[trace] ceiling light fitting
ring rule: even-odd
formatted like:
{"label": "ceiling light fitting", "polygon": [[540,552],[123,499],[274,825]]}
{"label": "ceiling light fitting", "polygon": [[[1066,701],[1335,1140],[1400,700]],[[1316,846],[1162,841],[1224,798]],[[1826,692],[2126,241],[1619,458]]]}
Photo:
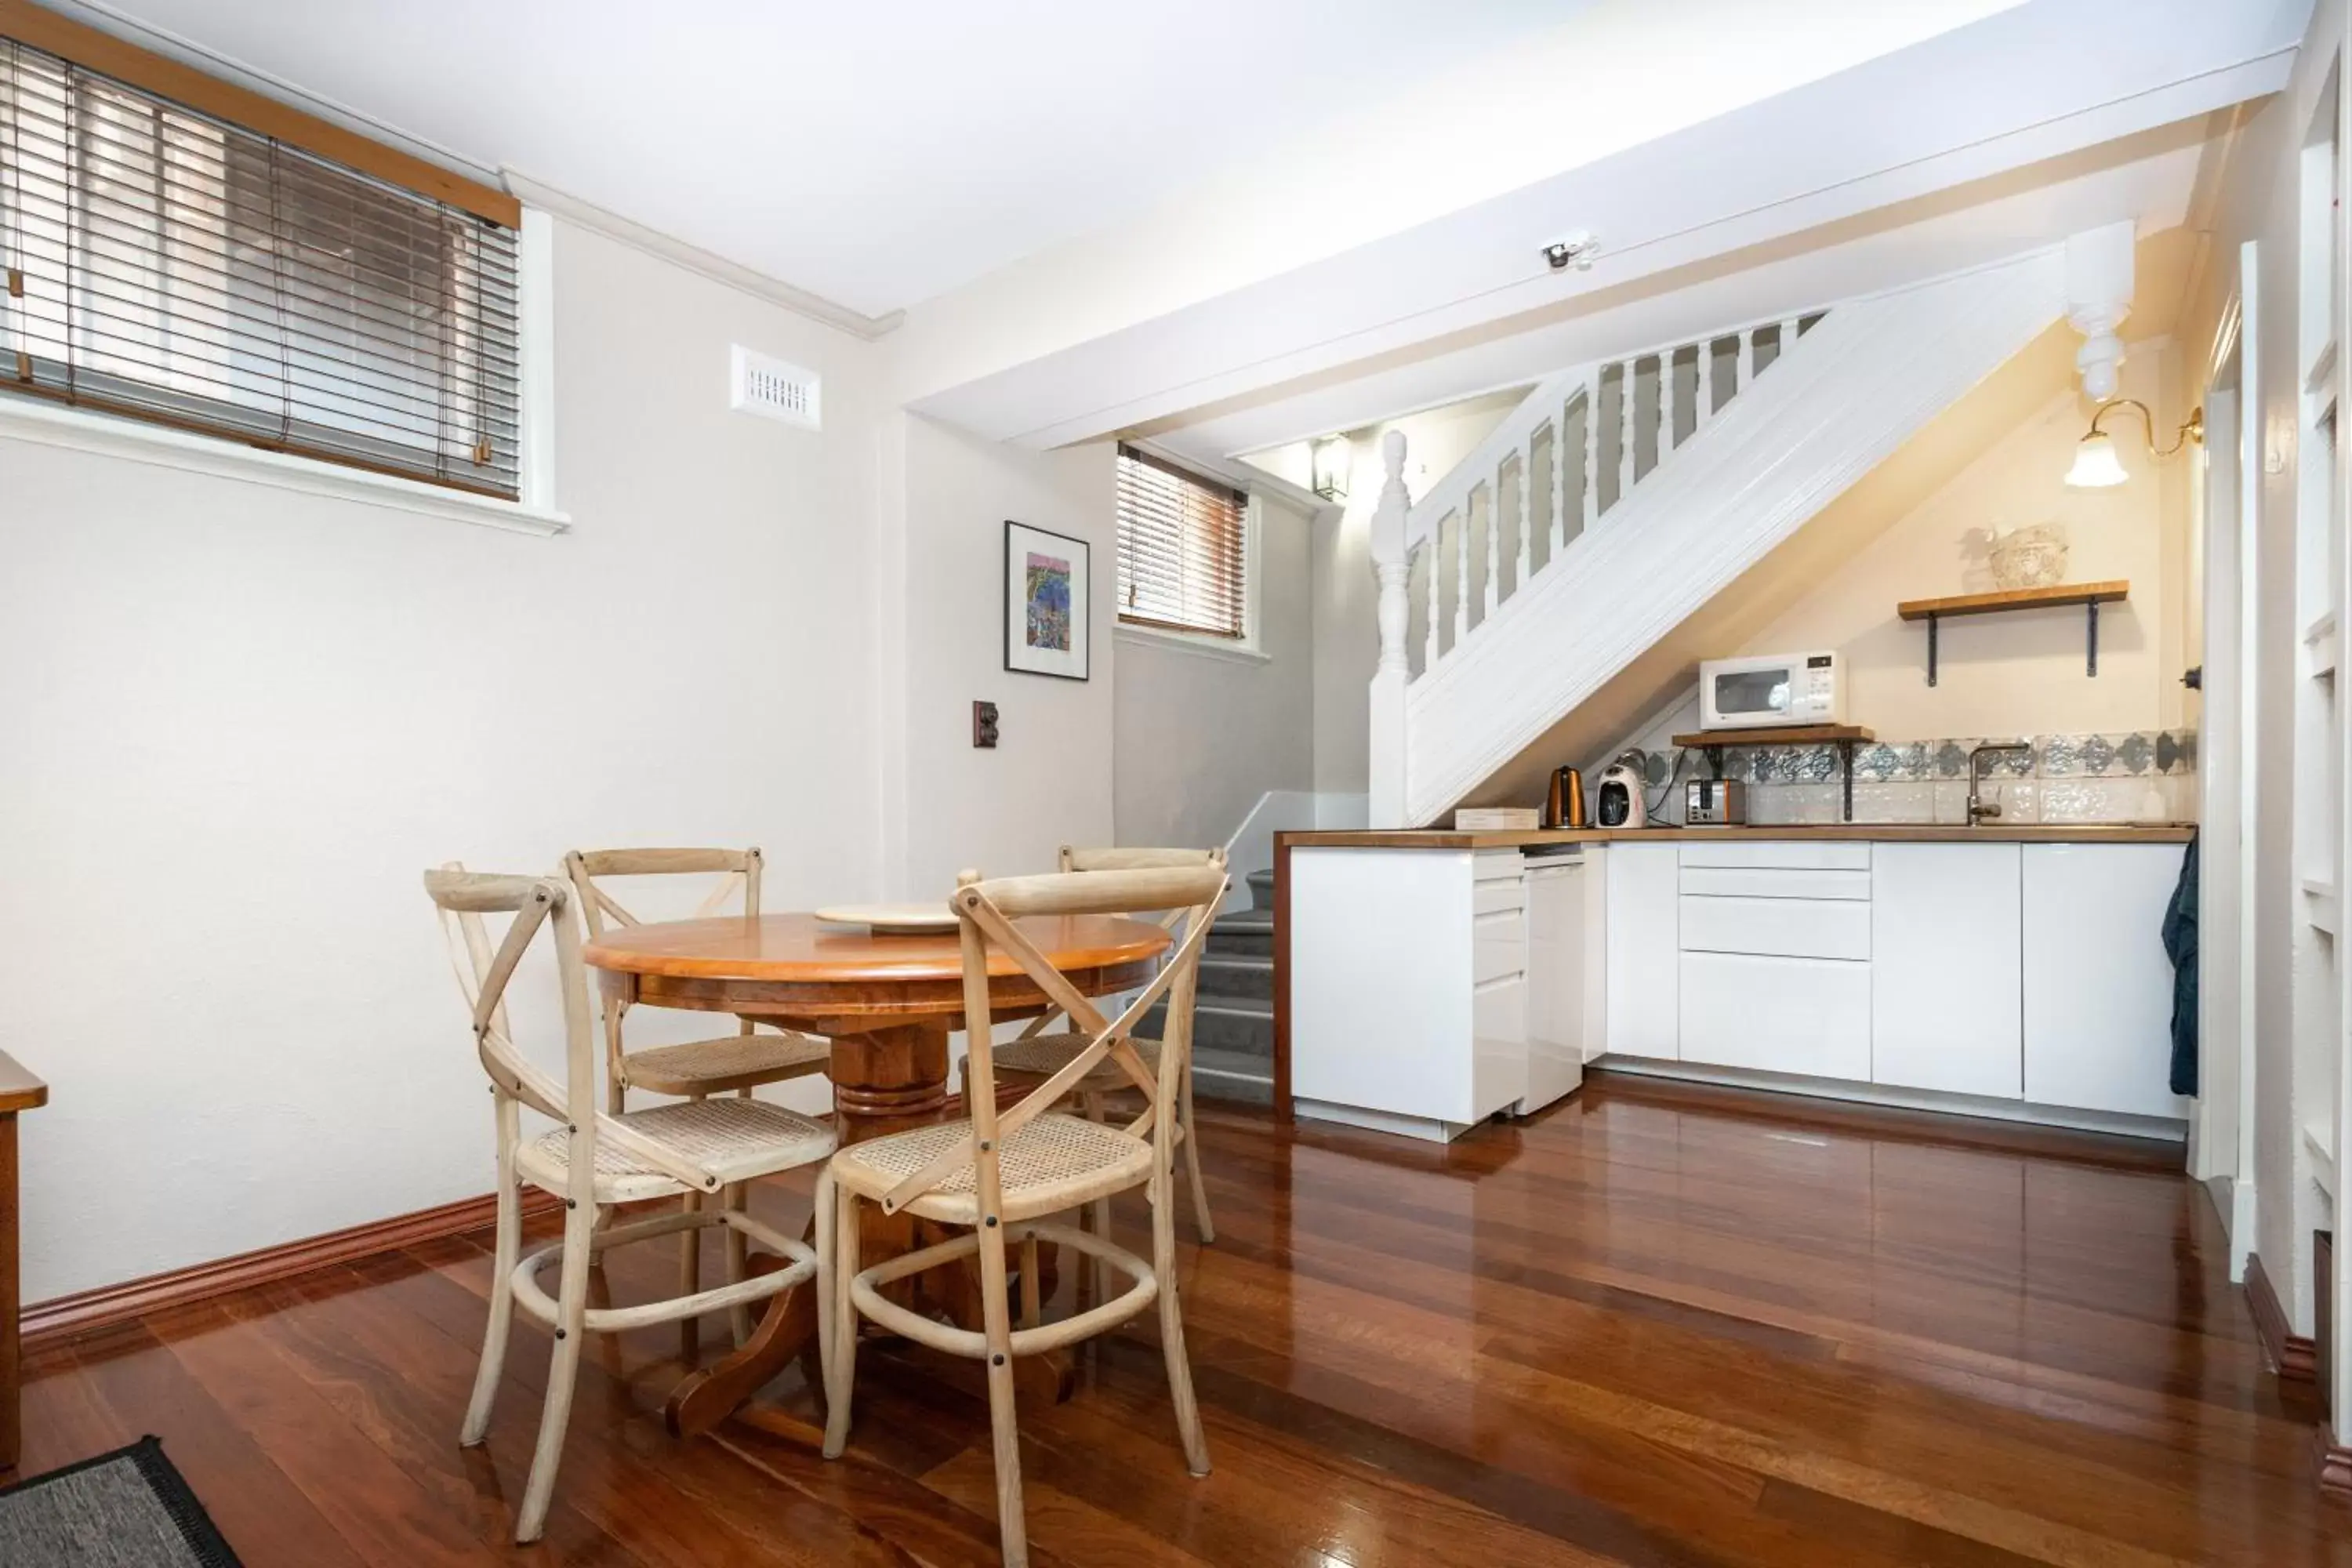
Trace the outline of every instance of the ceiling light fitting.
{"label": "ceiling light fitting", "polygon": [[2180,426],[2170,447],[2156,447],[2153,416],[2144,404],[2131,398],[2111,398],[2102,403],[2095,413],[2088,432],[2081,438],[2073,465],[2063,479],[2066,485],[2076,488],[2107,488],[2126,483],[2129,476],[2120,464],[2112,437],[2101,428],[2103,420],[2108,412],[2120,408],[2136,411],[2147,429],[2151,454],[2159,458],[2172,457],[2191,443],[2203,444],[2202,407],[2193,410],[2188,421]]}
{"label": "ceiling light fitting", "polygon": [[1556,272],[1571,267],[1580,271],[1590,271],[1598,250],[1598,239],[1589,233],[1580,233],[1551,243],[1543,247],[1543,255],[1549,268]]}

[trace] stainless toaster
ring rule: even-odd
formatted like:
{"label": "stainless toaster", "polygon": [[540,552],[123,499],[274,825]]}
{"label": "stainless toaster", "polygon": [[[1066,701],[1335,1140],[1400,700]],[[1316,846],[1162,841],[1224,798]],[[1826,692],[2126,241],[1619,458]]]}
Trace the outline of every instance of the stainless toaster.
{"label": "stainless toaster", "polygon": [[1685,824],[1689,826],[1735,826],[1746,824],[1746,785],[1742,781],[1728,779],[1694,779],[1686,782]]}

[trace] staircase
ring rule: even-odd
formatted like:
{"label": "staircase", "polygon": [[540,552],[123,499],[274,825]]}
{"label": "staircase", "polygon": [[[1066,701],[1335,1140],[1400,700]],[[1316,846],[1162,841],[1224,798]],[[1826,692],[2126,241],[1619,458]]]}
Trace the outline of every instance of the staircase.
{"label": "staircase", "polygon": [[[1273,987],[1274,872],[1258,869],[1246,877],[1252,907],[1219,915],[1206,942],[1200,965],[1193,1034],[1195,1091],[1199,1098],[1258,1104],[1271,1104],[1274,1042]],[[1166,1003],[1154,1008],[1138,1032],[1155,1038],[1164,1033]]]}
{"label": "staircase", "polygon": [[1370,826],[1415,826],[1438,821],[1452,808],[2051,324],[2065,310],[2063,256],[2055,249],[1820,312],[1739,328],[1561,373],[1540,383],[1480,447],[1415,503],[1404,489],[1404,437],[1386,437],[1387,481],[1372,522],[1371,551],[1378,581],[1379,662],[1370,688]]}

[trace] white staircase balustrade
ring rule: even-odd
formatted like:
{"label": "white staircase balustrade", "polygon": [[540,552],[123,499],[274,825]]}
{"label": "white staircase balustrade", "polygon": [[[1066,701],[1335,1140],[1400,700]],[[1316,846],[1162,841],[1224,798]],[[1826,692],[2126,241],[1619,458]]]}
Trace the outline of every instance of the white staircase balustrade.
{"label": "white staircase balustrade", "polygon": [[[1387,479],[1370,526],[1381,648],[1370,691],[1370,821],[1373,828],[1418,826],[1437,818],[2049,325],[2063,308],[2063,263],[2053,250],[1899,291],[1566,371],[1542,381],[1473,453],[1414,503],[1403,485],[1404,437],[1386,437]],[[1538,565],[1528,546],[1538,531],[1548,546]],[[1547,481],[1530,486],[1541,453]]]}

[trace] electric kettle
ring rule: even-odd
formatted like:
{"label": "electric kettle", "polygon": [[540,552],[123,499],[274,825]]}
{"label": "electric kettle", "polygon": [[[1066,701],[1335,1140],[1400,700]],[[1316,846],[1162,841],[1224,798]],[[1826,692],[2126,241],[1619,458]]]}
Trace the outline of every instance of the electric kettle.
{"label": "electric kettle", "polygon": [[1583,783],[1579,769],[1564,766],[1556,769],[1551,777],[1540,826],[1548,829],[1580,829],[1588,826]]}
{"label": "electric kettle", "polygon": [[1640,828],[1645,826],[1644,782],[1638,767],[1622,759],[1601,771],[1595,786],[1594,819],[1597,826],[1606,828]]}

